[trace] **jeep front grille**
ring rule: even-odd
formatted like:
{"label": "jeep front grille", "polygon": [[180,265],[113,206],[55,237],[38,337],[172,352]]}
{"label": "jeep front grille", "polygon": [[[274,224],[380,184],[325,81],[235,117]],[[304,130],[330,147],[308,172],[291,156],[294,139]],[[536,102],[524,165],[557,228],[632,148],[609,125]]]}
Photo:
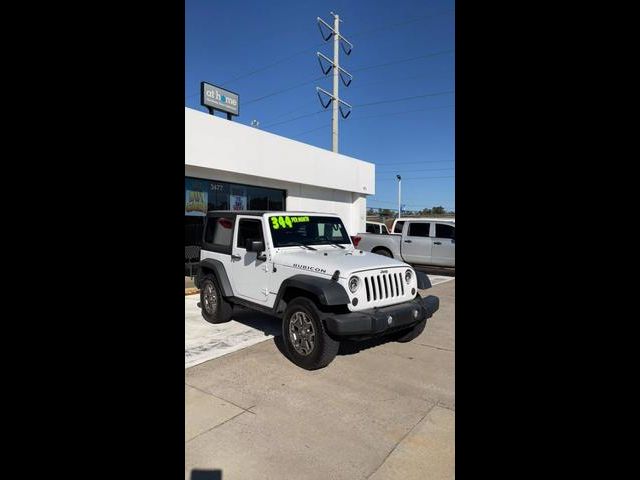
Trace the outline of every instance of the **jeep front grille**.
{"label": "jeep front grille", "polygon": [[367,302],[385,300],[398,297],[401,297],[405,295],[405,285],[404,285],[402,273],[398,272],[391,273],[364,275],[364,281],[365,285]]}

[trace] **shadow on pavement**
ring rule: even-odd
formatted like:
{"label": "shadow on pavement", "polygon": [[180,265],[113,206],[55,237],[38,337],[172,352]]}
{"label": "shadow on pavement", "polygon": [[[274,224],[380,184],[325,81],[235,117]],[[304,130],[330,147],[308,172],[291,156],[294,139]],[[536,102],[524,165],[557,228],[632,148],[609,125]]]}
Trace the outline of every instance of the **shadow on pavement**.
{"label": "shadow on pavement", "polygon": [[[273,336],[274,343],[282,355],[288,358],[282,337],[282,320],[276,317],[239,307],[235,307],[233,315],[233,320],[263,332],[265,336]],[[340,347],[338,353],[339,356],[356,354],[364,350],[377,347],[391,342],[395,342],[401,332],[397,332],[365,340],[357,341],[345,340],[341,341]]]}
{"label": "shadow on pavement", "polygon": [[232,319],[238,322],[246,325],[250,327],[263,332],[265,336],[277,336],[281,335],[281,320],[276,317],[254,311],[235,307],[233,314]]}
{"label": "shadow on pavement", "polygon": [[197,470],[195,469],[191,471],[190,480],[222,480],[222,470]]}
{"label": "shadow on pavement", "polygon": [[352,355],[371,348],[374,348],[387,343],[394,342],[397,336],[396,334],[389,334],[384,336],[360,341],[351,341],[347,340],[341,342],[339,352],[338,350],[338,355]]}
{"label": "shadow on pavement", "polygon": [[[339,356],[356,354],[364,350],[376,347],[396,340],[398,334],[389,334],[389,335],[362,341],[353,341],[345,340],[341,341],[338,353],[337,355]],[[288,356],[284,344],[284,340],[280,334],[273,339],[275,345],[283,356],[288,359]]]}

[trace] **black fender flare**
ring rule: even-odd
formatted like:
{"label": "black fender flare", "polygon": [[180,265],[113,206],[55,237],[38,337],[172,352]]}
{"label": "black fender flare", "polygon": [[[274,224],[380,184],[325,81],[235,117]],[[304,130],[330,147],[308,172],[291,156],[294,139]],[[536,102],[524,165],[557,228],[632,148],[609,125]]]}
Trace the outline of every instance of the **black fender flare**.
{"label": "black fender flare", "polygon": [[224,297],[232,297],[234,294],[225,269],[224,265],[221,261],[214,259],[208,258],[203,260],[199,263],[198,284],[200,283],[200,279],[209,271],[211,271],[215,277]]}
{"label": "black fender flare", "polygon": [[310,293],[317,298],[320,304],[324,306],[333,306],[346,305],[350,303],[350,299],[344,287],[334,280],[302,274],[298,274],[284,280],[280,286],[274,305],[276,311],[282,311],[280,303],[284,296],[288,288],[295,288],[303,290]]}
{"label": "black fender flare", "polygon": [[416,271],[416,273],[417,285],[418,289],[427,289],[432,287],[432,285],[428,276],[423,272]]}

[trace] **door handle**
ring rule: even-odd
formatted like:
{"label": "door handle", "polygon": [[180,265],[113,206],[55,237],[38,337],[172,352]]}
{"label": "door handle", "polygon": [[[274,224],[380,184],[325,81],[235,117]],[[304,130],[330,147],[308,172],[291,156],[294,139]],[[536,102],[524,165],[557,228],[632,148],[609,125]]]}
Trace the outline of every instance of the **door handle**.
{"label": "door handle", "polygon": [[433,241],[434,245],[441,245],[442,243],[438,241],[435,241],[434,243]]}
{"label": "door handle", "polygon": [[241,260],[241,256],[233,254],[231,256],[231,260],[233,261],[237,261]]}
{"label": "door handle", "polygon": [[404,240],[405,243],[412,243],[412,240]]}

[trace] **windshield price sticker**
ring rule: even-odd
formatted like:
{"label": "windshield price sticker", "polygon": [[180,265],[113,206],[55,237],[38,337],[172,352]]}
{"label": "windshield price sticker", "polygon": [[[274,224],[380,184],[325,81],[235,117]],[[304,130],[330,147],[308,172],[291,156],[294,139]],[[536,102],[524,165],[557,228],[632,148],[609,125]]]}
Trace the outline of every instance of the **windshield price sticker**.
{"label": "windshield price sticker", "polygon": [[308,216],[301,216],[297,217],[283,216],[271,216],[272,228],[275,230],[282,228],[283,229],[292,228],[295,224],[300,223],[305,223],[310,221]]}

